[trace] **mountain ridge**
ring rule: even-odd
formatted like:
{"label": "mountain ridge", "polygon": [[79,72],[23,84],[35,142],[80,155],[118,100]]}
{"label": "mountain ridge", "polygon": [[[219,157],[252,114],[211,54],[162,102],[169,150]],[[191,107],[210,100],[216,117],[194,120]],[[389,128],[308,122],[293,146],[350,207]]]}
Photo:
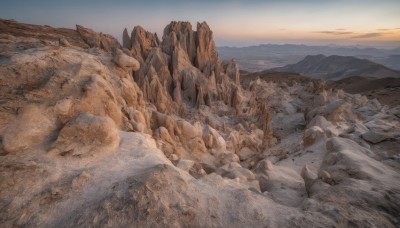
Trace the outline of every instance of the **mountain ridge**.
{"label": "mountain ridge", "polygon": [[226,60],[234,58],[236,59],[241,69],[254,72],[256,71],[260,71],[296,63],[308,55],[317,55],[319,54],[330,55],[353,56],[359,58],[363,58],[385,65],[385,66],[396,70],[400,70],[400,64],[392,59],[388,57],[392,55],[400,55],[400,48],[390,49],[382,49],[370,47],[346,46],[315,46],[291,44],[278,45],[272,44],[264,44],[266,45],[261,45],[245,47],[218,47],[219,52],[221,59]]}
{"label": "mountain ridge", "polygon": [[269,71],[288,72],[299,73],[304,74],[317,79],[332,80],[336,80],[354,76],[361,76],[377,78],[396,77],[400,77],[400,72],[393,70],[382,65],[365,59],[361,59],[351,56],[342,56],[336,55],[326,56],[321,54],[319,55],[308,55],[302,60],[295,64],[292,64],[282,67],[270,69]]}

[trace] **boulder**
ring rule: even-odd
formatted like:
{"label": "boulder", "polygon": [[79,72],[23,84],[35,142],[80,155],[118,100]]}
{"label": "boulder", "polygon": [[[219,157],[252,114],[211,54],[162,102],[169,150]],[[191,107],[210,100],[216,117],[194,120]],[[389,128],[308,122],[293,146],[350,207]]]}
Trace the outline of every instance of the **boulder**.
{"label": "boulder", "polygon": [[89,157],[95,157],[103,152],[107,152],[115,150],[118,147],[120,139],[118,130],[113,120],[108,117],[101,116],[97,116],[87,113],[81,113],[69,121],[61,130],[57,138],[50,151],[51,154],[78,158]]}
{"label": "boulder", "polygon": [[59,41],[59,45],[65,47],[69,47],[70,45],[70,44],[67,39],[63,38],[60,38]]}
{"label": "boulder", "polygon": [[55,114],[62,116],[68,116],[71,112],[71,110],[73,103],[71,98],[66,98],[58,101],[54,107]]}
{"label": "boulder", "polygon": [[306,194],[304,181],[300,175],[292,169],[283,166],[273,165],[269,160],[263,160],[257,164],[255,169],[257,173],[259,181],[261,180],[262,186],[262,191],[267,191],[272,196],[273,200],[281,204],[289,206],[297,206],[301,204]]}
{"label": "boulder", "polygon": [[233,162],[225,165],[219,168],[219,169],[215,172],[223,177],[224,177],[232,179],[236,179],[238,182],[243,184],[259,192],[260,192],[260,188],[258,180],[257,180],[255,175],[249,170],[245,168],[241,167],[241,165],[237,163]]}
{"label": "boulder", "polygon": [[182,159],[180,160],[179,161],[177,165],[177,167],[185,171],[189,172],[190,168],[191,170],[193,166],[194,166],[195,162],[191,160]]}
{"label": "boulder", "polygon": [[122,68],[127,68],[131,70],[135,71],[139,70],[140,66],[140,63],[134,58],[127,55],[122,51],[119,49],[117,49],[114,55],[113,61],[119,66]]}
{"label": "boulder", "polygon": [[328,98],[327,98],[328,96],[326,91],[324,90],[319,94],[314,96],[314,107],[318,107],[323,106],[327,104]]}
{"label": "boulder", "polygon": [[308,166],[306,165],[303,166],[301,173],[301,177],[304,179],[305,185],[306,190],[309,196],[311,195],[311,188],[312,186],[315,182],[317,178],[316,179],[316,174],[312,172]]}
{"label": "boulder", "polygon": [[244,161],[256,155],[257,153],[257,151],[251,150],[251,149],[247,147],[243,147],[243,149],[242,147],[238,153],[238,155],[240,159],[240,161]]}
{"label": "boulder", "polygon": [[204,141],[206,147],[209,148],[213,149],[216,152],[224,152],[226,149],[226,143],[223,137],[219,134],[217,130],[208,125],[205,125],[202,132],[203,141]]}
{"label": "boulder", "polygon": [[232,162],[236,162],[236,163],[240,162],[239,156],[234,153],[230,151],[227,151],[223,152],[224,153],[218,155],[218,158],[221,164],[224,165]]}
{"label": "boulder", "polygon": [[303,138],[303,143],[304,147],[306,147],[310,146],[324,138],[325,135],[323,130],[320,127],[316,126],[312,126],[312,127],[305,130]]}
{"label": "boulder", "polygon": [[391,135],[386,133],[374,131],[371,130],[363,134],[362,135],[361,137],[366,141],[375,144],[380,143],[380,142],[391,139],[392,137]]}

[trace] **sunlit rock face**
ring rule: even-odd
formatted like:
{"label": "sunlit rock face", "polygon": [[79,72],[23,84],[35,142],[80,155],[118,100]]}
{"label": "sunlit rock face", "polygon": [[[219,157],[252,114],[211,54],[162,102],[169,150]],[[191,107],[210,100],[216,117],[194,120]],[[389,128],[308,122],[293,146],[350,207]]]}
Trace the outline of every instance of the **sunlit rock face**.
{"label": "sunlit rock face", "polygon": [[31,227],[78,227],[99,226],[122,227],[130,226],[149,227],[398,227],[400,223],[398,216],[400,209],[399,138],[400,134],[399,107],[386,106],[362,96],[348,94],[340,90],[326,89],[325,83],[314,80],[285,80],[285,74],[270,81],[260,75],[240,75],[236,61],[223,63],[219,60],[210,28],[205,22],[197,24],[195,32],[189,22],[170,22],[161,38],[137,25],[129,35],[128,28],[123,31],[123,45],[112,37],[78,25],[75,30],[23,24],[0,19],[0,174],[0,224],[6,227],[22,226]]}

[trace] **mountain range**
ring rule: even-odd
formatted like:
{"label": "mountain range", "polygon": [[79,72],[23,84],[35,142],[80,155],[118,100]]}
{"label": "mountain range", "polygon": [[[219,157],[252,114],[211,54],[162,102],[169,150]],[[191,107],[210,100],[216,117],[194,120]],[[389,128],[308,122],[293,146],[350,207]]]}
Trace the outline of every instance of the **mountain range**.
{"label": "mountain range", "polygon": [[218,47],[219,55],[222,60],[229,60],[233,58],[237,61],[241,69],[252,72],[264,70],[284,66],[289,64],[293,64],[301,60],[308,55],[317,55],[321,54],[326,55],[353,56],[359,58],[366,59],[396,70],[400,70],[400,48],[390,49],[382,49],[369,47],[353,46],[338,46],[334,45],[322,46],[314,46],[290,44],[279,45],[273,44],[261,44],[263,45],[244,47]]}
{"label": "mountain range", "polygon": [[360,76],[376,78],[396,77],[400,77],[400,72],[365,59],[361,59],[350,56],[340,56],[334,55],[330,56],[320,55],[308,55],[302,60],[295,64],[290,64],[286,66],[270,69],[270,71],[300,73],[317,79],[332,80],[336,80],[354,76]]}

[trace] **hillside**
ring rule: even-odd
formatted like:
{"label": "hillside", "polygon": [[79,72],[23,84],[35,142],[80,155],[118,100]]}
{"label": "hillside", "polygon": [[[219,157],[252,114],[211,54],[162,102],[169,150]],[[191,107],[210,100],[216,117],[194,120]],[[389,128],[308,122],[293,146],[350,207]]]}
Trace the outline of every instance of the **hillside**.
{"label": "hillside", "polygon": [[395,106],[400,105],[400,78],[386,78],[378,79],[363,77],[351,77],[335,81],[331,81],[327,83],[328,88],[338,89],[342,89],[349,93],[356,94],[358,93],[366,96],[371,99],[377,98],[381,103],[386,105]]}
{"label": "hillside", "polygon": [[332,80],[336,80],[354,76],[360,76],[376,78],[396,77],[400,77],[400,72],[388,68],[384,66],[370,61],[349,56],[331,56],[317,55],[313,56],[309,55],[299,62],[295,64],[288,65],[283,67],[274,68],[269,71],[287,72],[300,73],[317,79]]}

